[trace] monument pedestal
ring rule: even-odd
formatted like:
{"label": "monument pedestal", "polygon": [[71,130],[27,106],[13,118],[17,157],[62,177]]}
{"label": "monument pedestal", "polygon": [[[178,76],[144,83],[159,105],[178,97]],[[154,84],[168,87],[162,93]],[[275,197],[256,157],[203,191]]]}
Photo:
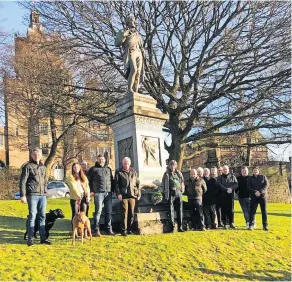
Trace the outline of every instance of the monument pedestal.
{"label": "monument pedestal", "polygon": [[[158,204],[159,192],[163,175],[166,169],[166,156],[164,148],[164,140],[163,127],[165,122],[168,118],[168,115],[161,113],[156,107],[156,102],[152,97],[136,93],[129,94],[118,102],[116,106],[116,114],[108,123],[114,131],[115,164],[117,169],[122,166],[122,161],[125,156],[131,159],[131,166],[139,173],[140,185],[142,189],[142,197],[137,203],[135,210],[135,221],[138,233],[144,235],[168,232],[171,228],[169,220],[169,207],[168,203],[162,202]],[[119,224],[118,220],[120,216],[119,203],[116,199],[113,208],[115,215],[113,218],[113,223]],[[185,214],[185,218],[190,215]]]}
{"label": "monument pedestal", "polygon": [[129,94],[118,102],[116,106],[116,114],[108,123],[113,130],[114,134],[115,162],[116,168],[121,167],[123,158],[128,156],[131,160],[131,165],[139,174],[141,186],[151,186],[155,187],[159,186],[166,168],[166,156],[164,150],[164,145],[163,126],[168,117],[168,115],[161,113],[156,107],[156,102],[151,96],[135,93],[133,94]]}

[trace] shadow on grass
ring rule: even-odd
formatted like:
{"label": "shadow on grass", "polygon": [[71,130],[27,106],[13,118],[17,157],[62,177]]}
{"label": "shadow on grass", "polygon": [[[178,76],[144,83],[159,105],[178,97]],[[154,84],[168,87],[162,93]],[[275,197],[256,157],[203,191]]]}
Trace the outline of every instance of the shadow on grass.
{"label": "shadow on grass", "polygon": [[[0,244],[24,244],[27,242],[23,239],[26,226],[26,218],[6,216],[0,216]],[[53,227],[50,231],[50,238],[59,237],[65,237],[69,238],[69,231],[71,231],[71,220],[65,219],[58,219],[55,223]],[[34,240],[39,240],[39,233],[37,234],[38,238]]]}
{"label": "shadow on grass", "polygon": [[3,244],[25,244],[26,242],[23,238],[24,233],[19,231],[18,231],[0,230],[0,245]]}
{"label": "shadow on grass", "polygon": [[[269,215],[272,216],[280,216],[287,217],[291,217],[291,213],[281,213],[269,212],[268,210],[268,217]],[[240,211],[236,211],[234,213],[238,214],[242,214],[244,213]],[[257,211],[257,214],[261,214],[260,211]]]}
{"label": "shadow on grass", "polygon": [[291,214],[287,213],[276,213],[268,212],[268,217],[269,215],[276,216],[291,217]]}
{"label": "shadow on grass", "polygon": [[198,270],[205,274],[217,275],[224,276],[227,278],[230,278],[235,280],[238,279],[254,280],[265,281],[271,281],[275,280],[280,281],[291,281],[291,273],[287,271],[277,270],[263,270],[247,271],[243,274],[229,273],[222,272],[204,268],[198,268]]}

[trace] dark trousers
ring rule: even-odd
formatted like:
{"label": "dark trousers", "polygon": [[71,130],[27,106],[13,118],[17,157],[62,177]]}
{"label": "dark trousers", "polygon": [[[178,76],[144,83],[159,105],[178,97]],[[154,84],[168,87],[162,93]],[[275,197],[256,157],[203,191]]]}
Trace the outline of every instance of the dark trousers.
{"label": "dark trousers", "polygon": [[216,227],[215,218],[216,220],[216,205],[214,204],[203,204],[203,210],[205,219],[205,223],[206,227],[210,228],[212,227]]}
{"label": "dark trousers", "polygon": [[267,217],[267,208],[266,210],[267,204],[267,199],[264,197],[253,197],[251,198],[250,211],[250,226],[254,226],[255,220],[255,216],[257,209],[259,203],[260,205],[262,216],[262,221],[263,227],[267,227],[268,226]]}
{"label": "dark trousers", "polygon": [[104,205],[105,222],[105,226],[107,230],[107,231],[112,232],[112,226],[111,222],[112,220],[111,216],[112,210],[112,196],[111,192],[102,192],[100,193],[96,193],[94,197],[95,209],[94,224],[94,228],[96,232],[100,231],[99,224],[103,206]]}
{"label": "dark trousers", "polygon": [[218,226],[223,225],[222,222],[222,214],[221,201],[218,200],[216,203],[216,213]]}
{"label": "dark trousers", "polygon": [[46,238],[45,226],[46,214],[46,205],[47,201],[46,200],[46,196],[39,196],[29,195],[31,196],[27,196],[27,200],[29,213],[28,221],[28,240],[33,240],[34,229],[35,227],[35,221],[38,213],[39,223],[38,221],[39,226],[40,238],[41,240],[45,240]]}
{"label": "dark trousers", "polygon": [[[87,217],[88,217],[89,204],[88,206],[86,203],[86,197],[83,197],[80,204],[80,211],[81,211],[85,212]],[[71,218],[72,220],[76,213],[76,200],[72,199],[70,199],[71,210],[72,212],[72,218]]]}
{"label": "dark trousers", "polygon": [[232,224],[234,224],[234,201],[233,194],[228,194],[223,197],[222,206],[222,219],[223,225]]}
{"label": "dark trousers", "polygon": [[205,227],[204,222],[204,215],[203,211],[202,200],[200,199],[188,199],[188,200],[190,207],[192,222],[192,228],[201,228]]}
{"label": "dark trousers", "polygon": [[246,223],[249,223],[250,217],[250,207],[251,199],[249,198],[239,198],[239,202],[244,215],[244,216]]}
{"label": "dark trousers", "polygon": [[171,194],[169,201],[170,211],[170,220],[173,227],[175,226],[174,213],[175,210],[177,214],[177,218],[178,228],[182,228],[183,214],[183,203],[182,196],[180,195],[176,195],[172,196]]}
{"label": "dark trousers", "polygon": [[124,199],[124,197],[122,201],[121,212],[121,228],[122,232],[128,231],[132,231],[133,227],[134,217],[134,211],[135,207],[136,199],[132,198],[128,198]]}

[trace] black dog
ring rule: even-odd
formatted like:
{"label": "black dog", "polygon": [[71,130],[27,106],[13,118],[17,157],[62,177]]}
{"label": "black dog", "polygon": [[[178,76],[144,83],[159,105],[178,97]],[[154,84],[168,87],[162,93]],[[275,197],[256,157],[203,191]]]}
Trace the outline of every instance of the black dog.
{"label": "black dog", "polygon": [[[54,210],[50,210],[50,212],[48,213],[46,213],[46,220],[45,224],[46,238],[47,240],[49,237],[49,232],[50,230],[53,226],[56,220],[56,219],[65,217],[63,212],[61,209],[58,209]],[[34,238],[37,238],[36,234],[39,230],[39,216],[37,215],[36,217],[34,231]],[[28,230],[28,220],[27,218],[26,225],[26,231],[24,235],[24,240],[28,239],[27,238]],[[27,217],[28,219],[28,216]]]}

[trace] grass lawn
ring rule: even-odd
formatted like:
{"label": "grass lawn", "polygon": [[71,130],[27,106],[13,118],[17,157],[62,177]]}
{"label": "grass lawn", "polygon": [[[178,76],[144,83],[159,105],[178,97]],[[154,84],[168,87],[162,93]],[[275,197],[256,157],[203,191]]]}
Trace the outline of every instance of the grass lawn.
{"label": "grass lawn", "polygon": [[257,222],[258,230],[250,231],[245,230],[243,217],[238,203],[236,202],[235,222],[238,230],[221,230],[201,232],[191,232],[145,236],[129,236],[125,238],[120,236],[111,237],[93,238],[92,244],[87,240],[83,246],[79,240],[74,248],[71,244],[70,229],[70,213],[69,199],[49,199],[47,209],[62,208],[67,218],[57,221],[52,230],[50,239],[54,245],[48,246],[36,244],[28,248],[22,237],[25,230],[25,220],[27,213],[27,206],[15,200],[5,201],[0,201],[0,280],[173,280],[291,280],[291,212],[289,204],[269,204],[268,207],[270,232],[266,232],[261,229],[261,215],[257,213]]}

